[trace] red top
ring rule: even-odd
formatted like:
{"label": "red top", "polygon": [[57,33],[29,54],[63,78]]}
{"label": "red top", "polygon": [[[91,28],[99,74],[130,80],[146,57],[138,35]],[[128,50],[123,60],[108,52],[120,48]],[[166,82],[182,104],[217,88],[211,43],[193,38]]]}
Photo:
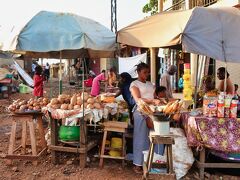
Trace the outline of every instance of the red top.
{"label": "red top", "polygon": [[38,97],[42,97],[43,95],[43,77],[39,75],[34,75],[34,88],[33,95]]}

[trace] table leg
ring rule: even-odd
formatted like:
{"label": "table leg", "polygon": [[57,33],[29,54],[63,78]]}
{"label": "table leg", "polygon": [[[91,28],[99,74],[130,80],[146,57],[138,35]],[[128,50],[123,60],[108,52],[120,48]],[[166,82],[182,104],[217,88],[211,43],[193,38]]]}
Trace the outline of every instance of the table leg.
{"label": "table leg", "polygon": [[[29,118],[28,123],[28,124],[30,132],[30,138],[31,144],[32,154],[33,156],[37,156],[37,152],[36,139],[34,125],[32,118],[31,117],[31,121]],[[33,161],[33,164],[36,165],[37,165],[37,161]]]}
{"label": "table leg", "polygon": [[169,173],[172,174],[173,174],[173,164],[172,151],[172,145],[170,145],[172,144],[168,145],[168,157],[169,161],[168,159],[169,165]]}
{"label": "table leg", "polygon": [[45,135],[44,131],[43,124],[42,116],[38,116],[37,119],[38,126],[40,138],[41,145],[42,149],[46,148],[47,146],[46,140],[45,139]]}
{"label": "table leg", "polygon": [[85,119],[81,119],[79,120],[84,122],[81,122],[80,129],[80,148],[81,146],[84,150],[84,153],[80,153],[80,168],[84,168],[86,167],[87,157],[87,128],[86,121],[83,120]]}
{"label": "table leg", "polygon": [[205,148],[203,148],[200,152],[200,158],[199,156],[200,164],[199,171],[200,175],[200,179],[203,180],[204,178],[204,171],[205,167],[204,169],[205,157]]}
{"label": "table leg", "polygon": [[126,149],[125,148],[126,144],[125,140],[126,141],[125,137],[125,133],[123,133],[122,138],[122,157],[124,157],[124,159],[122,161],[122,167],[124,167],[125,163]]}
{"label": "table leg", "polygon": [[150,172],[152,164],[154,153],[154,143],[152,142],[151,141],[150,146],[148,157],[148,161],[147,164],[148,162],[147,167],[148,172]]}
{"label": "table leg", "polygon": [[26,120],[22,120],[22,133],[21,142],[22,150],[22,154],[25,154],[26,152],[26,147],[27,133],[27,124]]}
{"label": "table leg", "polygon": [[[50,126],[51,136],[51,145],[56,146],[58,142],[58,136],[57,132],[58,134],[57,120],[51,118],[51,114],[50,116],[50,120],[51,128]],[[53,164],[57,164],[58,162],[58,160],[56,156],[57,156],[57,152],[55,150],[51,150],[52,162]]]}
{"label": "table leg", "polygon": [[107,136],[107,131],[104,131],[104,134],[102,144],[100,155],[100,159],[99,166],[101,169],[103,166],[103,157],[102,157],[104,154],[106,142]]}
{"label": "table leg", "polygon": [[[9,146],[8,151],[8,155],[12,155],[14,150],[15,140],[16,134],[16,130],[17,124],[15,119],[13,119],[12,122],[11,132]],[[12,164],[12,161],[10,160],[5,161],[8,163],[6,164],[10,164],[8,165]]]}

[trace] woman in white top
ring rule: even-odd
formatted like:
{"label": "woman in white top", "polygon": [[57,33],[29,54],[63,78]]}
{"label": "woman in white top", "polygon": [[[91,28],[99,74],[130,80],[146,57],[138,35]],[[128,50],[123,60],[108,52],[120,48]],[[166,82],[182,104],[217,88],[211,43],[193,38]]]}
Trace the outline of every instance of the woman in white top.
{"label": "woman in white top", "polygon": [[[149,117],[144,115],[138,111],[136,107],[135,107],[133,111],[134,123],[133,145],[133,164],[135,165],[134,170],[137,173],[142,173],[143,157],[143,152],[141,152],[149,149],[149,129],[147,126],[146,121]],[[137,65],[137,67],[138,79],[132,82],[130,86],[130,91],[136,103],[140,100],[142,100],[147,103],[156,105],[160,103],[160,100],[156,99],[155,98],[154,91],[155,93],[155,87],[151,82],[147,81],[150,72],[149,67],[146,63],[141,63]],[[163,152],[163,147],[162,145],[160,149],[160,154],[164,153]]]}

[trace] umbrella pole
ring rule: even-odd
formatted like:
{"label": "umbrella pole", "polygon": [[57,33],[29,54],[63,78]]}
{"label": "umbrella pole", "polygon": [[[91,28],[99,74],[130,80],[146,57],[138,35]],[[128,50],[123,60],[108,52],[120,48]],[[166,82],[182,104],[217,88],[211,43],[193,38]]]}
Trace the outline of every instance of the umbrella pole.
{"label": "umbrella pole", "polygon": [[60,51],[60,61],[59,74],[59,94],[62,94],[62,51]]}
{"label": "umbrella pole", "polygon": [[195,110],[197,106],[197,97],[198,83],[198,75],[199,61],[199,55],[197,55],[197,62],[196,77],[195,87],[194,96],[194,102],[193,109]]}
{"label": "umbrella pole", "polygon": [[225,66],[225,73],[224,86],[224,91],[226,94],[227,86],[227,63],[225,51],[224,45],[224,41],[222,41],[222,49],[224,58]]}
{"label": "umbrella pole", "polygon": [[[87,138],[87,137],[85,129],[86,127],[84,125],[85,109],[84,95],[85,93],[84,94],[85,89],[84,80],[85,71],[85,67],[83,65],[82,80],[82,96],[83,102],[82,106],[83,106],[82,110],[83,112],[83,116],[80,120],[80,127],[83,127],[79,129],[84,132],[81,133],[79,133],[85,137],[82,137],[80,138],[86,140],[84,141],[86,144]],[[83,62],[81,63],[85,63],[85,58],[83,58]]]}

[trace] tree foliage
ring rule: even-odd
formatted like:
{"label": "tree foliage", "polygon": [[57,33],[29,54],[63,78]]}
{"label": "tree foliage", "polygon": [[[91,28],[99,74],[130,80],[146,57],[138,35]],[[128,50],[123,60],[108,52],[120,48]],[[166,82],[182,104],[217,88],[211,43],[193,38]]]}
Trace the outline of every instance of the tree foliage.
{"label": "tree foliage", "polygon": [[158,13],[158,0],[149,0],[149,3],[145,4],[143,8],[142,7],[142,12],[145,13],[149,13],[150,11],[151,15],[157,14],[155,13]]}

